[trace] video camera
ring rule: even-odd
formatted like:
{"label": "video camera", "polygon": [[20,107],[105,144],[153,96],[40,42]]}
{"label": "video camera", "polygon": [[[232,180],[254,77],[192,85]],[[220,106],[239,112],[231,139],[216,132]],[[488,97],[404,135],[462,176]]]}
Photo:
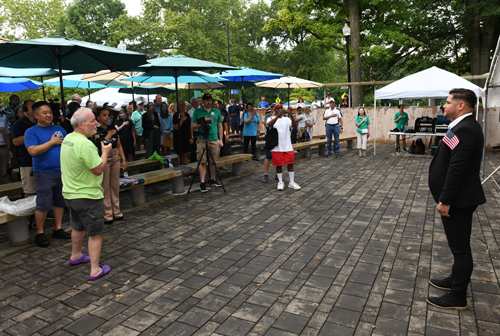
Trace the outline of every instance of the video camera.
{"label": "video camera", "polygon": [[211,126],[208,125],[213,123],[213,119],[206,119],[203,117],[199,117],[201,118],[197,118],[197,124],[200,124],[201,126],[201,132],[204,138],[207,139],[208,139],[210,130],[211,130]]}

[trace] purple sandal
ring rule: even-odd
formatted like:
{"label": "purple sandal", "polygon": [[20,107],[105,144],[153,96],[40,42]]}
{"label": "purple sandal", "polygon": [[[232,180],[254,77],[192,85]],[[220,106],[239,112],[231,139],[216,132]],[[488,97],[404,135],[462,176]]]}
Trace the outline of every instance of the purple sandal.
{"label": "purple sandal", "polygon": [[84,253],[82,253],[82,256],[78,259],[74,260],[70,259],[68,260],[69,264],[74,265],[76,265],[82,263],[89,263],[91,258]]}
{"label": "purple sandal", "polygon": [[101,268],[102,269],[100,273],[96,276],[90,276],[89,274],[89,280],[95,280],[99,279],[105,275],[106,274],[110,272],[110,266],[108,265],[99,265]]}

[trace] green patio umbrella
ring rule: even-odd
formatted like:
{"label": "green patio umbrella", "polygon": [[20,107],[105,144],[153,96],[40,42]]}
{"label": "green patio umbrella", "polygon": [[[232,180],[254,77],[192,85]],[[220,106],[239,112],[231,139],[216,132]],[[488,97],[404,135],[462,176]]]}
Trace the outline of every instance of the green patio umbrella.
{"label": "green patio umbrella", "polygon": [[53,37],[29,40],[15,41],[0,44],[0,63],[3,67],[20,68],[50,68],[57,69],[59,73],[62,103],[64,103],[64,95],[62,74],[63,70],[69,70],[75,73],[82,73],[95,72],[106,69],[117,70],[129,70],[147,62],[144,54],[87,42],[80,41],[59,36]]}

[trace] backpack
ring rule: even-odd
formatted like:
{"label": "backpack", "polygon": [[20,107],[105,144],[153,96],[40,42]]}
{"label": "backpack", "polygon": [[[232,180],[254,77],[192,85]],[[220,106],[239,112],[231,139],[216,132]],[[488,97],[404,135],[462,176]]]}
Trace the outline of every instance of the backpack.
{"label": "backpack", "polygon": [[268,150],[271,150],[278,145],[278,130],[273,127],[267,127],[267,131],[265,137],[265,144],[264,148]]}
{"label": "backpack", "polygon": [[[412,146],[413,146],[412,150],[410,152],[413,154],[425,154],[425,144],[424,144],[422,139],[420,138],[419,137],[416,141],[412,142]],[[411,150],[411,145],[410,148]]]}

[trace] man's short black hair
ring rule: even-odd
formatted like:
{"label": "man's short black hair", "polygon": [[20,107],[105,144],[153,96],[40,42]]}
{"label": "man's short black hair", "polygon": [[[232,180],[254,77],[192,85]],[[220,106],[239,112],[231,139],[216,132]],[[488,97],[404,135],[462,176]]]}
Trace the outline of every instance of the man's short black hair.
{"label": "man's short black hair", "polygon": [[20,99],[18,95],[14,94],[12,94],[9,98],[9,102],[16,98],[19,99]]}
{"label": "man's short black hair", "polygon": [[404,104],[399,104],[398,107],[399,108],[403,107],[404,109]]}
{"label": "man's short black hair", "polygon": [[470,89],[458,88],[459,89],[454,89],[449,92],[449,94],[453,96],[451,97],[455,100],[462,100],[466,102],[469,107],[474,108],[477,100],[477,97],[475,93],[471,90]]}
{"label": "man's short black hair", "polygon": [[50,104],[48,102],[44,101],[39,101],[35,103],[32,106],[32,111],[36,113],[39,108],[43,106],[49,106],[50,109]]}

